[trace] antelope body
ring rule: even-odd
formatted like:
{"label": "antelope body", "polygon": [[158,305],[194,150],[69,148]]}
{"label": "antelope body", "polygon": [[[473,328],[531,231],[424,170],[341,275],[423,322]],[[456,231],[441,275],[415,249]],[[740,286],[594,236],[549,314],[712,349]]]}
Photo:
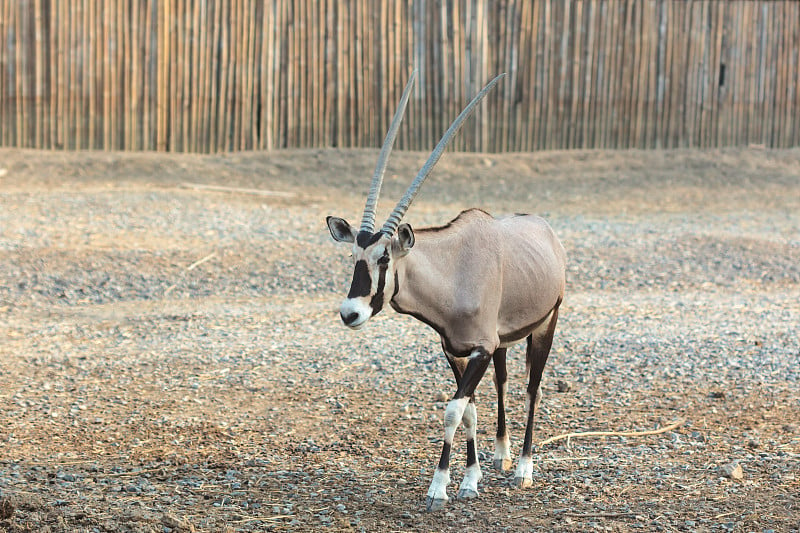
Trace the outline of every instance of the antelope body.
{"label": "antelope body", "polygon": [[506,348],[527,339],[527,366],[529,373],[526,432],[514,480],[519,487],[532,485],[532,424],[542,374],[551,346],[560,304],[564,296],[566,255],[563,248],[547,222],[537,216],[519,215],[496,218],[477,208],[464,211],[445,226],[415,230],[400,222],[420,186],[463,121],[501,76],[489,83],[462,112],[440,140],[429,159],[380,231],[374,232],[375,209],[387,159],[414,80],[413,74],[404,92],[379,157],[360,230],[356,231],[344,219],[329,216],[326,222],[335,241],[351,243],[355,265],[350,291],[340,308],[341,319],[348,327],[359,328],[388,304],[401,313],[412,315],[437,331],[458,386],[444,413],[445,437],[440,459],[427,494],[427,509],[440,509],[446,504],[450,453],[456,428],[463,422],[467,443],[467,469],[458,493],[458,498],[476,498],[481,474],[475,444],[477,415],[473,395],[491,360],[495,369],[494,379],[498,397],[497,430],[495,442],[494,467],[505,470],[511,467],[510,443],[505,422]]}

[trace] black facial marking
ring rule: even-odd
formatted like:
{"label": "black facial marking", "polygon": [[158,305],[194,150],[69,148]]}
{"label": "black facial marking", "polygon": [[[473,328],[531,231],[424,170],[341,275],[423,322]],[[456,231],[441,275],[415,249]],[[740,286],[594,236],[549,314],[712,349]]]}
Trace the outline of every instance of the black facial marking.
{"label": "black facial marking", "polygon": [[356,242],[361,248],[365,249],[379,240],[383,234],[380,232],[373,234],[366,231],[359,231],[356,237]]}
{"label": "black facial marking", "polygon": [[368,267],[366,261],[362,260],[356,261],[352,283],[348,294],[348,298],[364,297],[369,295],[371,287],[371,279]]}
{"label": "black facial marking", "polygon": [[372,314],[373,316],[381,310],[383,305],[383,294],[385,286],[387,266],[383,265],[379,267],[379,273],[378,286],[375,295],[371,298],[370,305],[372,309]]}

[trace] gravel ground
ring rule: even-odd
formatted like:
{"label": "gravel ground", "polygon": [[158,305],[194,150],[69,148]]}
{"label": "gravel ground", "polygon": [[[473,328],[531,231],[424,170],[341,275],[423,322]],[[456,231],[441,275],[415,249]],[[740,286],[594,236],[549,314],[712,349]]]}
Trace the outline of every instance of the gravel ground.
{"label": "gravel ground", "polygon": [[[535,430],[535,441],[571,432],[656,430],[678,420],[676,429],[649,436],[572,437],[537,447],[532,489],[512,489],[513,472],[492,471],[494,392],[488,375],[478,389],[479,453],[484,475],[479,500],[452,503],[441,513],[424,513],[424,498],[441,446],[444,400],[455,388],[435,334],[420,323],[387,309],[357,333],[342,327],[336,314],[352,274],[347,251],[330,240],[323,218],[330,213],[358,222],[376,150],[311,150],[212,156],[0,150],[0,530],[118,532],[259,531],[800,531],[800,150],[750,150],[644,152],[566,152],[498,155],[446,154],[405,218],[414,226],[444,223],[469,205],[497,212],[532,212],[546,216],[569,252],[568,283]],[[524,351],[510,351],[509,426],[516,451],[523,437]],[[403,152],[391,158],[381,213],[387,213],[427,154]],[[453,480],[464,474],[463,437],[459,433],[454,451]],[[214,191],[200,185],[275,191],[280,195]]]}

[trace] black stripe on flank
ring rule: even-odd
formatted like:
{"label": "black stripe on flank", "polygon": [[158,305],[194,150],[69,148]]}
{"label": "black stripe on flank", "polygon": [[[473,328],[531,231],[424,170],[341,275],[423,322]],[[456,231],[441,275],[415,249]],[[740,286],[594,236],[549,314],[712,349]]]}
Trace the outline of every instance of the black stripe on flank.
{"label": "black stripe on flank", "polygon": [[356,261],[351,287],[347,297],[349,298],[364,297],[370,295],[371,285],[371,279],[368,267],[366,261],[362,260]]}

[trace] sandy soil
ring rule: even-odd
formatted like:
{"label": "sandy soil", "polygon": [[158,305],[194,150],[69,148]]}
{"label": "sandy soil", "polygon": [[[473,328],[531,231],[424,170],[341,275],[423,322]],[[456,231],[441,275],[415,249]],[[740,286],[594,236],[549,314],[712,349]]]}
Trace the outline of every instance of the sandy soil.
{"label": "sandy soil", "polygon": [[[535,442],[570,432],[657,430],[677,421],[675,429],[648,436],[572,437],[537,447],[533,488],[512,488],[513,472],[492,471],[495,398],[489,372],[478,390],[479,453],[484,475],[479,500],[451,502],[443,512],[424,513],[424,497],[441,447],[443,409],[454,385],[434,332],[410,318],[385,310],[360,332],[347,331],[336,318],[352,272],[347,250],[330,241],[323,218],[332,213],[358,222],[376,150],[310,150],[213,156],[0,150],[0,531],[238,531],[800,531],[800,150],[749,150],[644,152],[567,152],[497,155],[447,153],[405,218],[415,227],[446,222],[465,207],[480,206],[494,213],[533,212],[548,218],[570,254],[568,290],[546,376],[545,395],[536,423]],[[379,213],[386,215],[427,155],[403,152],[392,155]],[[518,347],[510,353],[509,421],[515,451],[523,439],[524,356]],[[464,469],[463,437],[458,434],[453,454],[453,495]]]}

